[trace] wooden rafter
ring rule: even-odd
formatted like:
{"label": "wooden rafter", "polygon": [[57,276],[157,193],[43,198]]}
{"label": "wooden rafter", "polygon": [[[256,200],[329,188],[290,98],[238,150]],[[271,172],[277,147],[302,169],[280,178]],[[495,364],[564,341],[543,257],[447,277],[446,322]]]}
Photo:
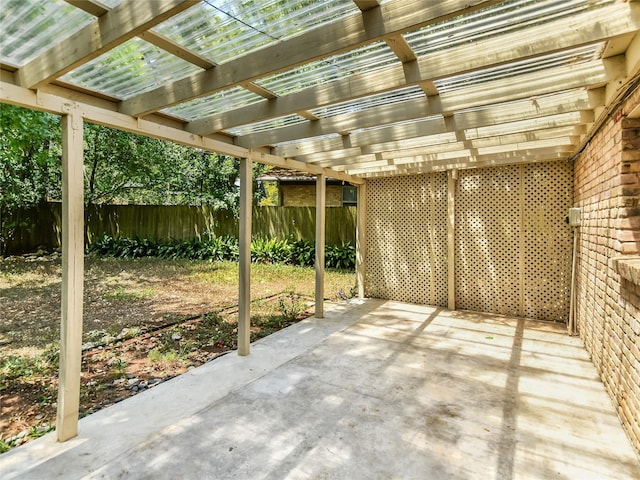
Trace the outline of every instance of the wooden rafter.
{"label": "wooden rafter", "polygon": [[541,149],[537,151],[526,152],[516,151],[484,156],[470,156],[462,157],[458,160],[450,159],[427,162],[418,158],[414,163],[410,163],[367,169],[357,170],[350,172],[364,178],[370,178],[379,176],[398,175],[409,175],[456,169],[465,169],[524,163],[530,163],[565,159],[570,150],[562,148],[558,149]]}
{"label": "wooden rafter", "polygon": [[314,174],[322,174],[356,184],[362,183],[361,179],[330,169],[313,165],[308,165],[302,162],[278,156],[265,152],[243,148],[217,139],[192,134],[174,126],[165,125],[156,121],[135,118],[109,109],[102,106],[70,100],[68,97],[74,98],[74,92],[69,92],[67,97],[41,92],[36,93],[30,90],[0,79],[0,102],[53,113],[64,114],[71,106],[79,111],[86,121],[151,137],[158,138],[193,147],[271,165],[304,171]]}
{"label": "wooden rafter", "polygon": [[[284,96],[268,102],[263,102],[193,121],[187,127],[189,131],[200,134],[223,130],[240,125],[253,123],[303,110],[342,102],[413,85],[420,85],[453,75],[470,72],[526,58],[530,58],[604,40],[640,30],[640,9],[626,4],[617,4],[604,8],[597,17],[590,13],[583,14],[531,28],[523,32],[515,32],[475,43],[472,49],[465,45],[441,52],[423,56],[415,62],[389,67],[366,74],[357,75]],[[479,56],[478,51],[488,52]]]}
{"label": "wooden rafter", "polygon": [[[455,114],[455,128],[466,130],[469,136],[477,135],[477,129],[498,125],[505,125],[515,122],[515,131],[520,131],[519,123],[535,119],[539,129],[552,128],[576,124],[582,120],[566,118],[573,112],[579,117],[587,116],[591,109],[586,92],[582,90],[573,90],[549,97],[533,100],[525,100],[511,104],[491,107],[480,110]],[[360,148],[363,155],[388,150],[401,150],[407,140],[433,135],[449,134],[453,133],[446,125],[444,119],[437,118],[417,121],[413,123],[402,125],[392,125],[374,130],[352,133],[348,136],[337,138],[327,138],[286,145],[274,149],[275,154],[288,157],[295,157],[347,148]]]}
{"label": "wooden rafter", "polygon": [[574,125],[579,124],[580,115],[573,117],[573,121],[567,117],[567,125],[543,129],[536,126],[532,126],[519,132],[500,135],[492,135],[480,136],[466,141],[470,144],[466,146],[462,141],[452,141],[436,143],[428,137],[423,137],[423,143],[413,142],[409,148],[393,149],[380,145],[367,147],[368,154],[361,151],[364,149],[355,148],[344,150],[337,150],[295,157],[299,160],[317,165],[340,169],[344,166],[358,164],[373,160],[386,160],[401,157],[424,154],[448,152],[472,148],[476,149],[486,147],[544,140],[570,138],[575,139]]}
{"label": "wooden rafter", "polygon": [[197,3],[200,0],[156,0],[151,5],[135,0],[125,0],[117,7],[100,16],[85,27],[68,38],[56,44],[17,71],[19,85],[29,88],[33,88],[50,81],[93,59],[163,21]]}
{"label": "wooden rafter", "polygon": [[253,52],[208,71],[197,73],[123,101],[120,110],[124,113],[140,116],[195,98],[208,95],[244,82],[274,74],[319,59],[333,55],[401,33],[424,26],[495,3],[498,0],[450,0],[439,2],[428,0],[392,0],[362,14],[350,16],[318,29],[311,30],[293,39]]}
{"label": "wooden rafter", "polygon": [[[375,107],[353,113],[338,115],[320,120],[242,136],[237,138],[235,143],[249,148],[334,133],[340,131],[347,131],[373,127],[383,124],[392,124],[482,106],[499,102],[506,102],[548,94],[569,88],[576,88],[588,86],[598,86],[610,79],[602,62],[598,60],[576,66],[565,66],[538,72],[485,83],[481,85],[437,97],[424,98]],[[489,97],[487,91],[493,92]]]}

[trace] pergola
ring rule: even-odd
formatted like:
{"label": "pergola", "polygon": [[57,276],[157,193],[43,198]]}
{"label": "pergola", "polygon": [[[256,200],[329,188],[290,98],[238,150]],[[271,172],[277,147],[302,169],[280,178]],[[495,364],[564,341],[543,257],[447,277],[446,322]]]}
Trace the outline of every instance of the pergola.
{"label": "pergola", "polygon": [[[91,122],[241,158],[240,280],[239,355],[249,354],[249,283],[251,220],[251,161],[317,174],[316,316],[322,317],[324,251],[324,195],[327,176],[359,186],[358,285],[363,296],[365,192],[368,178],[447,170],[451,186],[459,169],[570,159],[580,153],[601,124],[638,83],[640,71],[640,2],[613,0],[255,0],[7,0],[1,5],[0,101],[62,115],[63,141],[63,290],[61,363],[57,429],[59,441],[77,434],[83,301],[83,121]],[[630,116],[640,117],[639,107]]]}

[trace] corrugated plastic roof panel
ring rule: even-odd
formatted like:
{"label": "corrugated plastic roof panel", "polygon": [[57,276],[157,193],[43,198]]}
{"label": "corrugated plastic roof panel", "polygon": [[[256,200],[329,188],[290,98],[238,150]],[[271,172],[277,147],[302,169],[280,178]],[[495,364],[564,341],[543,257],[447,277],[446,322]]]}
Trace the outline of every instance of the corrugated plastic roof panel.
{"label": "corrugated plastic roof panel", "polygon": [[90,23],[95,17],[61,0],[51,0],[36,2],[26,2],[22,0],[3,0],[0,6],[0,62],[16,66],[22,66],[48,49],[54,44],[68,37]]}
{"label": "corrugated plastic roof panel", "polygon": [[355,4],[349,0],[295,0],[284,3],[280,0],[251,0],[240,2],[228,0],[203,0],[203,1],[179,15],[157,26],[153,30],[183,45],[214,63],[220,64],[248,53],[295,36],[309,29],[317,27],[358,10]]}
{"label": "corrugated plastic roof panel", "polygon": [[150,90],[167,82],[181,78],[201,70],[200,68],[160,49],[138,38],[134,38],[63,76],[60,80],[121,99],[125,99],[134,95]]}
{"label": "corrugated plastic roof panel", "polygon": [[398,59],[385,42],[378,42],[338,55],[318,61],[312,62],[277,75],[256,81],[257,84],[275,93],[280,96],[299,91],[312,86],[323,84],[357,73],[369,72],[394,63],[399,63]]}
{"label": "corrugated plastic roof panel", "polygon": [[312,114],[320,118],[325,118],[337,115],[349,113],[353,113],[373,107],[407,101],[418,98],[424,98],[425,94],[419,87],[413,86],[360,98],[336,104],[329,106],[311,110]]}
{"label": "corrugated plastic roof panel", "polygon": [[434,84],[440,93],[445,93],[482,84],[489,81],[504,79],[520,75],[544,71],[551,68],[563,66],[575,65],[590,62],[597,58],[597,54],[603,47],[602,43],[585,46],[515,62],[510,63],[496,67],[478,70],[472,73],[452,76],[442,80],[435,80]]}
{"label": "corrugated plastic roof panel", "polygon": [[225,132],[234,135],[245,135],[270,130],[302,123],[308,121],[308,120],[296,114],[289,114],[276,118],[251,124],[229,129]]}
{"label": "corrugated plastic roof panel", "polygon": [[582,0],[508,0],[466,15],[462,18],[456,17],[406,34],[405,38],[417,56],[422,55],[476,41],[515,31],[561,18],[575,15],[582,12],[595,9],[608,4],[614,3],[615,0],[595,0],[586,2]]}
{"label": "corrugated plastic roof panel", "polygon": [[263,97],[241,87],[235,87],[231,89],[218,92],[212,95],[187,102],[162,110],[162,112],[182,118],[189,121],[206,116],[224,112],[266,100]]}

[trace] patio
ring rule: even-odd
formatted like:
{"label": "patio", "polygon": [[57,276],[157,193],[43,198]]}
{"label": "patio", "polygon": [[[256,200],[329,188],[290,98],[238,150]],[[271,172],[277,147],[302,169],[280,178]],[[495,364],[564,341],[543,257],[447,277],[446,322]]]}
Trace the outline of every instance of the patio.
{"label": "patio", "polygon": [[457,478],[534,479],[563,478],[632,480],[640,475],[638,460],[580,339],[567,336],[562,325],[487,314],[469,313],[391,301],[367,299],[326,309],[324,319],[311,318],[255,343],[250,356],[228,355],[80,421],[78,437],[58,444],[53,433],[0,457],[3,479],[82,478],[388,478],[453,479]]}

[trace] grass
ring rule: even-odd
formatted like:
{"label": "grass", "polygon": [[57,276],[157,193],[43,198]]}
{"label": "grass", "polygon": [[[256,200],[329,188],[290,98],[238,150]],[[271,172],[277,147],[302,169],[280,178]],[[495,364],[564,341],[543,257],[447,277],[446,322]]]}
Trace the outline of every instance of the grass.
{"label": "grass", "polygon": [[0,362],[0,391],[4,389],[7,380],[18,379],[22,381],[30,381],[41,377],[57,370],[59,353],[58,349],[58,345],[54,343],[45,348],[41,353],[32,356],[12,355],[4,356]]}
{"label": "grass", "polygon": [[155,290],[150,288],[136,289],[132,289],[122,286],[117,286],[116,288],[110,291],[106,292],[104,296],[106,299],[110,299],[118,301],[125,301],[123,302],[132,301],[143,300],[153,298],[155,294]]}
{"label": "grass", "polygon": [[[89,256],[86,260],[82,343],[87,353],[82,362],[86,378],[81,387],[80,401],[85,414],[133,393],[120,384],[131,374],[139,378],[176,375],[221,353],[237,347],[238,264],[233,262],[208,262],[192,260],[98,258]],[[51,421],[55,421],[56,381],[58,367],[61,290],[61,262],[0,261],[0,354],[0,392],[17,398],[6,418],[7,430],[0,434],[0,453],[37,437],[51,429]],[[311,267],[257,263],[251,265],[251,341],[255,341],[303,318],[315,291],[315,270]],[[355,283],[355,272],[328,269],[325,273],[325,298],[336,301],[352,296]]]}
{"label": "grass", "polygon": [[[257,263],[251,265],[251,275],[252,289],[259,291],[264,285],[279,285],[278,291],[295,292],[302,295],[311,296],[315,294],[315,270],[311,267],[304,267],[280,264],[263,264]],[[238,282],[238,264],[234,262],[215,262],[212,267],[205,265],[201,268],[195,267],[189,275],[191,279],[202,282],[213,283],[224,286],[235,286]],[[338,292],[343,291],[347,296],[355,286],[355,275],[353,271],[326,269],[325,274],[325,291],[328,298],[332,300],[339,298]]]}

